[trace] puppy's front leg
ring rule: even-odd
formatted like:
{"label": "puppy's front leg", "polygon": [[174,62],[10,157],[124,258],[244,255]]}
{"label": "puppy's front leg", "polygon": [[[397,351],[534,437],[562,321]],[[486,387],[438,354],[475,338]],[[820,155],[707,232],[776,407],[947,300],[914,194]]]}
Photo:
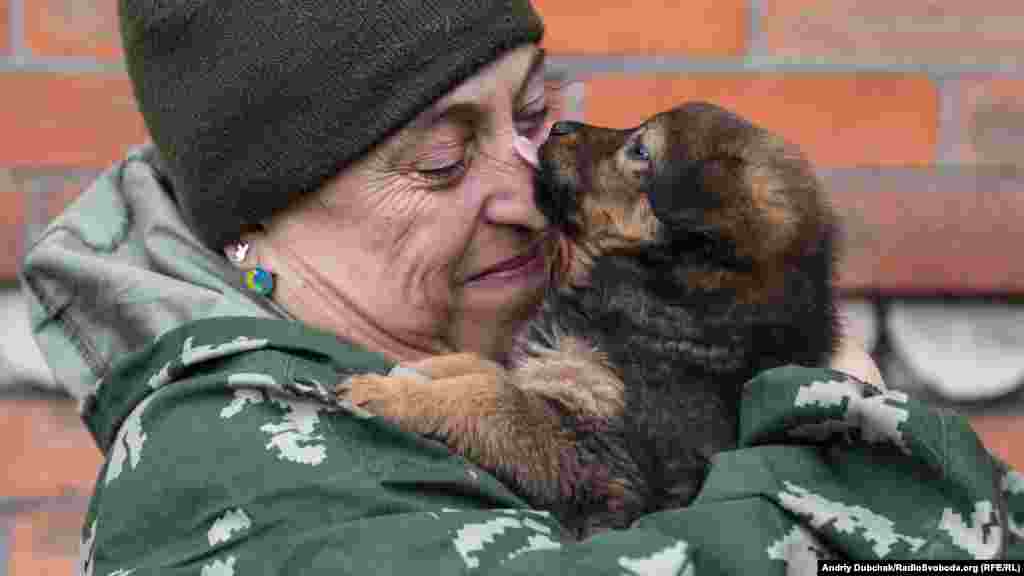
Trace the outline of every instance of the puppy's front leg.
{"label": "puppy's front leg", "polygon": [[454,451],[493,473],[505,483],[520,490],[535,505],[549,505],[561,496],[560,475],[563,457],[572,449],[573,433],[563,426],[559,413],[541,397],[524,391],[513,383],[508,373],[499,365],[471,355],[459,354],[432,358],[408,366],[429,378],[424,379],[412,374],[381,375],[369,374],[352,376],[337,386],[336,393],[356,405],[409,431],[442,440]]}

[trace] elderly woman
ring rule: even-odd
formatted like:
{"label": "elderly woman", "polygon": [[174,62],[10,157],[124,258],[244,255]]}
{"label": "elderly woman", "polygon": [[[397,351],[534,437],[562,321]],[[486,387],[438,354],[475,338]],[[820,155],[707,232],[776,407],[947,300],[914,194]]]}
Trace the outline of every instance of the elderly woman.
{"label": "elderly woman", "polygon": [[[540,144],[548,123],[540,20],[526,0],[333,1],[292,0],[273,2],[121,0],[120,13],[128,67],[153,144],[138,149],[106,173],[53,223],[26,258],[24,273],[35,335],[58,380],[81,401],[82,416],[106,456],[83,530],[83,574],[451,574],[468,572],[562,574],[791,573],[813,569],[816,558],[995,557],[1008,549],[1006,500],[1022,483],[990,459],[961,418],[933,413],[899,394],[875,390],[876,397],[847,398],[847,438],[854,438],[862,419],[889,427],[899,446],[861,441],[810,446],[748,446],[723,458],[694,507],[652,514],[632,528],[577,543],[562,540],[551,516],[531,509],[490,475],[444,448],[329,400],[329,387],[351,373],[390,371],[399,364],[450,351],[470,351],[501,361],[518,326],[532,313],[545,288],[551,235],[533,203],[531,166],[514,151],[517,138]],[[834,364],[867,380],[879,380],[872,363],[850,345]],[[782,451],[803,461],[801,481],[774,475],[771,455]],[[822,368],[810,386],[839,386]]]}

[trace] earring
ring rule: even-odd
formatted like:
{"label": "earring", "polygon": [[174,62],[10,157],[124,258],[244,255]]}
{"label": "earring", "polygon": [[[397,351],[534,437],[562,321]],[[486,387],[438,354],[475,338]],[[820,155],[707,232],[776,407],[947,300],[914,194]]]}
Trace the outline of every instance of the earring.
{"label": "earring", "polygon": [[274,274],[265,269],[257,266],[256,268],[246,271],[244,275],[244,281],[246,288],[264,297],[269,297],[274,288]]}
{"label": "earring", "polygon": [[[245,271],[243,275],[243,280],[246,288],[253,292],[262,296],[267,297],[273,292],[274,286],[274,277],[273,273],[261,267],[258,266],[253,269]],[[250,247],[249,243],[245,242],[240,242],[227,248],[227,257],[233,264],[238,265],[242,264],[246,258]]]}

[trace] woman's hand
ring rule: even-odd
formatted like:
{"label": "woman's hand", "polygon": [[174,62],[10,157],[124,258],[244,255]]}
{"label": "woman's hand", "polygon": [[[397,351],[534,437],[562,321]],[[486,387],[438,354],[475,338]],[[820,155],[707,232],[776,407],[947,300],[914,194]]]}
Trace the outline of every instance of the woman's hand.
{"label": "woman's hand", "polygon": [[855,377],[865,382],[884,388],[885,386],[880,370],[873,360],[868,354],[861,343],[857,339],[848,335],[842,337],[839,348],[831,360],[829,367],[835,370],[840,371]]}

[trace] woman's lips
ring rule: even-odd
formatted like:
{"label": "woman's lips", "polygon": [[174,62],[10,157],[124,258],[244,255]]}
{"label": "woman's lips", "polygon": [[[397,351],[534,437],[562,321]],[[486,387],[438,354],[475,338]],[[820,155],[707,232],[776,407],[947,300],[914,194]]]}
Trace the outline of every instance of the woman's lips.
{"label": "woman's lips", "polygon": [[545,242],[541,241],[535,243],[527,252],[521,255],[499,263],[469,278],[466,282],[475,282],[487,279],[498,278],[506,278],[531,273],[537,268],[543,268],[545,251],[543,249]]}

